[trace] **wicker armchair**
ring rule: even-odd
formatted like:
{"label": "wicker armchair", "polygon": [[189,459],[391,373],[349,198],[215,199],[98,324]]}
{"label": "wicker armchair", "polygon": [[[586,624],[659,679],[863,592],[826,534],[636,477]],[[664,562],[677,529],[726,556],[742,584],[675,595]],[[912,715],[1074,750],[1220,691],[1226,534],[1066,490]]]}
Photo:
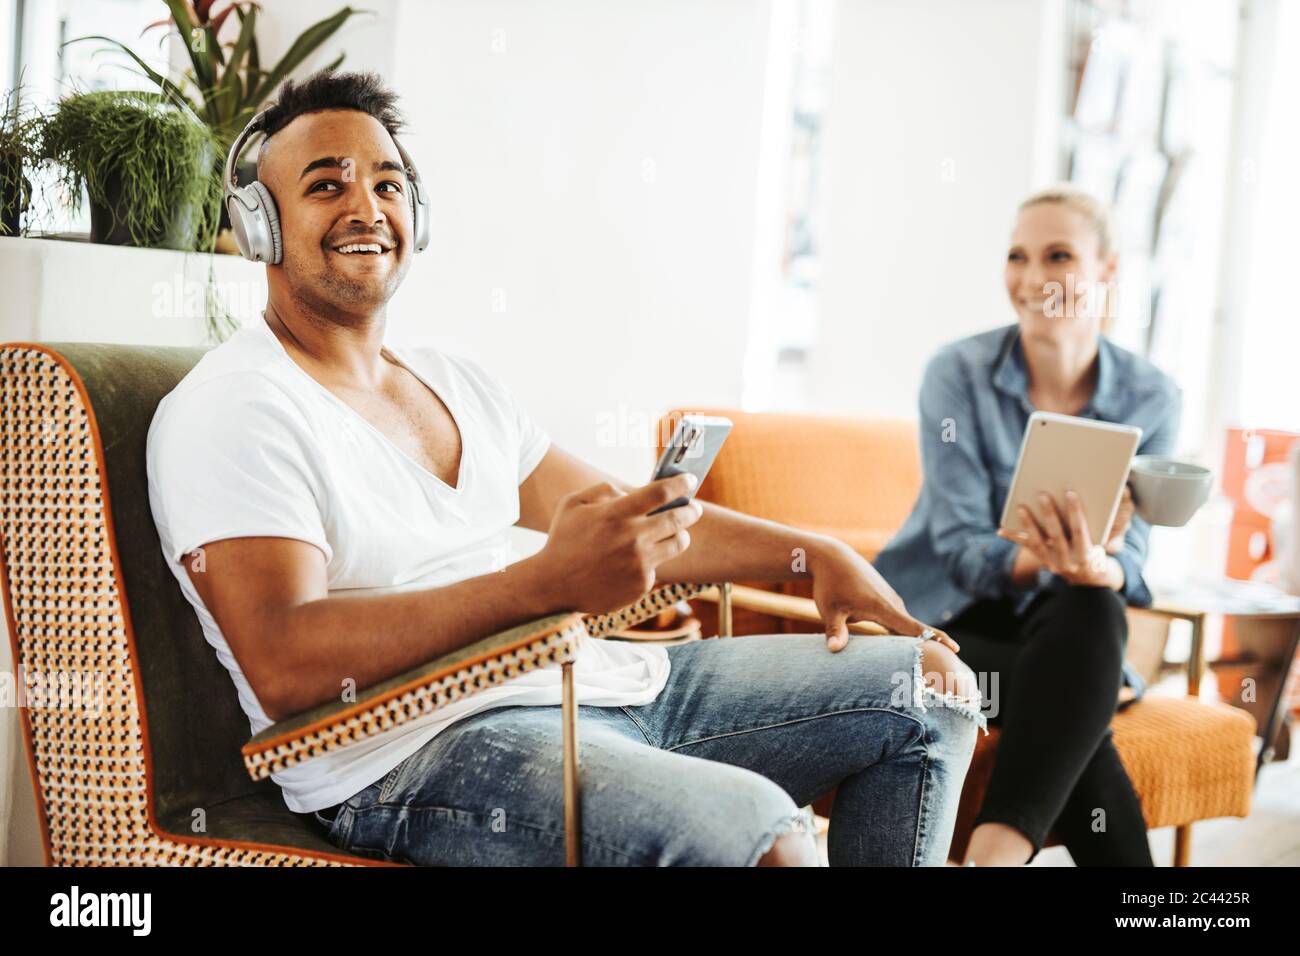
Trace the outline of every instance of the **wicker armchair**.
{"label": "wicker armchair", "polygon": [[555,615],[491,636],[359,693],[355,703],[332,705],[280,722],[252,739],[228,676],[203,638],[198,620],[165,564],[148,502],[144,441],[156,406],[203,354],[203,349],[13,342],[0,346],[0,582],[11,649],[26,701],[20,713],[48,865],[391,865],[336,849],[312,822],[288,810],[270,772],[383,731],[536,666],[559,664],[564,670],[566,853],[569,864],[580,863],[580,805],[571,663],[579,642],[621,630],[702,589],[694,584],[662,587],[623,611],[589,618],[576,614]]}

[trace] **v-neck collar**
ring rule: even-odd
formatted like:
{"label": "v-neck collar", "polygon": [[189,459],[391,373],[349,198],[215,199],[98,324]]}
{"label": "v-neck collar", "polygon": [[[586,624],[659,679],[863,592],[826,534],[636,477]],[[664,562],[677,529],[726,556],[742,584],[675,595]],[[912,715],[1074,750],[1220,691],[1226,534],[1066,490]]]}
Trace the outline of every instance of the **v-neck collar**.
{"label": "v-neck collar", "polygon": [[319,382],[288,355],[287,351],[262,314],[253,324],[260,326],[262,334],[269,338],[284,360],[329,399],[346,410],[347,414],[358,420],[392,450],[408,461],[415,469],[453,495],[459,496],[465,487],[469,450],[461,417],[441,393],[432,384],[424,374],[415,368],[405,355],[385,343],[382,348],[436,396],[448,410],[459,435],[461,448],[456,484],[450,485],[413,458],[350,405]]}

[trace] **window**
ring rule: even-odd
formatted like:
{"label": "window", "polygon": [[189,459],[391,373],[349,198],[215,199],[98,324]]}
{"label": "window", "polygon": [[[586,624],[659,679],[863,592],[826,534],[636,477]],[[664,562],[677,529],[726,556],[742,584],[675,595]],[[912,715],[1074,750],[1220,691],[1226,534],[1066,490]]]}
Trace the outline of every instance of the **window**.
{"label": "window", "polygon": [[1300,8],[1283,2],[1272,7],[1278,22],[1264,32],[1276,40],[1272,56],[1258,58],[1262,68],[1257,129],[1244,132],[1247,144],[1239,173],[1239,191],[1246,208],[1242,217],[1243,245],[1236,253],[1240,296],[1233,333],[1241,338],[1235,352],[1238,368],[1227,377],[1237,385],[1235,408],[1228,408],[1229,420],[1246,427],[1300,431],[1300,321],[1296,316],[1293,282],[1296,247],[1296,213],[1300,208],[1300,178],[1296,171],[1296,156],[1300,154],[1300,114],[1295,109],[1294,94],[1300,87]]}
{"label": "window", "polygon": [[751,296],[751,324],[745,360],[742,407],[749,410],[797,410],[807,405],[805,360],[817,334],[817,281],[820,269],[819,215],[821,207],[823,146],[831,67],[833,4],[820,0],[787,0],[773,4],[769,49],[762,155],[760,162],[755,276]]}

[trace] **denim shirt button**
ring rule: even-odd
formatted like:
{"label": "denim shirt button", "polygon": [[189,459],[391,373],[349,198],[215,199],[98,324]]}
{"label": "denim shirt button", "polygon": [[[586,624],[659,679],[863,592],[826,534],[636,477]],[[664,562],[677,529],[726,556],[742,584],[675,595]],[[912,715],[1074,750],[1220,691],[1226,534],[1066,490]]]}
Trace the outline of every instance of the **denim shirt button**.
{"label": "denim shirt button", "polygon": [[953,611],[945,611],[942,615],[942,620],[946,622],[953,617]]}

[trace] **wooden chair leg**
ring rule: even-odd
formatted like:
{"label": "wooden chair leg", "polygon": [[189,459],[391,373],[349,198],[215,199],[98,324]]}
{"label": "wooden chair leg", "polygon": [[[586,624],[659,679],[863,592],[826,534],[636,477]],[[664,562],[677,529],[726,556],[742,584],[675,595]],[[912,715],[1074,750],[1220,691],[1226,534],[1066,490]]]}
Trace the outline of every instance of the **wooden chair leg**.
{"label": "wooden chair leg", "polygon": [[581,811],[577,741],[577,714],[572,661],[562,664],[563,781],[564,799],[565,866],[577,867],[582,865]]}
{"label": "wooden chair leg", "polygon": [[1190,823],[1175,828],[1173,867],[1189,867],[1191,827]]}
{"label": "wooden chair leg", "polygon": [[729,638],[733,636],[732,597],[733,586],[731,582],[724,582],[719,586],[720,598],[718,604],[719,637]]}

